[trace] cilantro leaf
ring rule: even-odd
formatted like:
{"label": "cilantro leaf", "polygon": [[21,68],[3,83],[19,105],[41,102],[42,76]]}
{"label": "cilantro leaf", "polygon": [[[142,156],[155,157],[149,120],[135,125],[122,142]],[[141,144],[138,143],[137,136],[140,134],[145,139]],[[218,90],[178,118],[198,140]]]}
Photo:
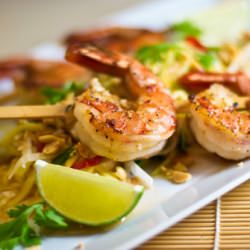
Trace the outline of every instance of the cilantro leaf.
{"label": "cilantro leaf", "polygon": [[176,44],[166,43],[161,43],[161,44],[146,46],[139,49],[135,55],[137,59],[143,63],[150,62],[154,63],[155,62],[161,61],[162,57],[162,54],[166,53],[168,50],[172,49],[176,50],[179,48]]}
{"label": "cilantro leaf", "polygon": [[33,229],[29,228],[28,224],[28,220],[29,216],[33,213],[37,206],[40,206],[40,204],[36,204],[34,205],[26,208],[22,207],[17,208],[11,212],[10,211],[11,216],[15,217],[15,219],[14,219],[9,222],[2,224],[0,224],[0,249],[12,249],[16,244],[20,243],[24,245],[29,245],[29,241],[32,237],[29,238],[29,233],[30,235],[31,231],[33,236]]}
{"label": "cilantro leaf", "polygon": [[205,70],[210,70],[213,66],[215,63],[217,59],[216,54],[214,52],[210,51],[207,52],[199,55],[198,54],[198,59],[201,64]]}
{"label": "cilantro leaf", "polygon": [[37,209],[36,212],[34,219],[35,221],[38,225],[50,228],[64,228],[68,226],[63,217],[57,213],[54,209],[51,208],[44,211],[41,207]]}
{"label": "cilantro leaf", "polygon": [[170,29],[173,33],[174,38],[176,38],[173,40],[182,40],[189,36],[198,38],[201,36],[202,32],[200,28],[193,23],[189,21],[184,21],[179,23],[173,24],[170,28]]}
{"label": "cilantro leaf", "polygon": [[26,247],[37,245],[40,245],[41,241],[41,240],[38,234],[34,230],[28,223],[24,223],[24,225],[22,227],[21,233],[19,239],[21,244]]}
{"label": "cilantro leaf", "polygon": [[16,207],[8,211],[8,215],[12,218],[18,217],[20,215],[29,207],[25,205],[17,205]]}
{"label": "cilantro leaf", "polygon": [[41,241],[40,236],[40,230],[37,230],[37,228],[65,228],[68,226],[64,218],[60,215],[53,209],[45,205],[45,203],[40,203],[29,206],[21,205],[16,207],[15,209],[12,209],[7,213],[14,219],[6,223],[0,224],[0,250],[12,250],[16,245],[20,244],[26,247],[28,246],[39,245]]}
{"label": "cilantro leaf", "polygon": [[73,82],[67,82],[62,88],[58,89],[57,89],[50,87],[45,87],[41,89],[42,94],[46,97],[48,103],[50,104],[54,104],[66,98],[69,93],[76,93],[80,92],[83,88],[83,84],[81,84]]}
{"label": "cilantro leaf", "polygon": [[3,250],[12,250],[15,246],[19,244],[19,238],[17,237],[13,238],[12,238],[8,240],[4,240],[0,242],[0,249]]}

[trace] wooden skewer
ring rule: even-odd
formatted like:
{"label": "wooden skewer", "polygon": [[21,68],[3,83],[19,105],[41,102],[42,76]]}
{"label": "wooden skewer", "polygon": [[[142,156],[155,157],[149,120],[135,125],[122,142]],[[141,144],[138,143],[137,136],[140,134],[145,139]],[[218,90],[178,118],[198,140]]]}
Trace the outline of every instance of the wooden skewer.
{"label": "wooden skewer", "polygon": [[71,113],[73,106],[72,104],[57,104],[55,105],[46,105],[26,106],[0,106],[0,119],[33,119],[52,118],[60,118],[66,117],[66,115]]}

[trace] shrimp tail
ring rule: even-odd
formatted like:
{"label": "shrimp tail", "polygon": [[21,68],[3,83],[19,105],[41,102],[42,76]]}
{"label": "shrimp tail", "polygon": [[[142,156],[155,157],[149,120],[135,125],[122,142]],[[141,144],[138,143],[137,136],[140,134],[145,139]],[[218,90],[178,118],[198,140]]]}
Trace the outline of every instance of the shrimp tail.
{"label": "shrimp tail", "polygon": [[172,100],[168,92],[163,86],[162,82],[149,70],[143,65],[134,59],[126,55],[101,49],[91,46],[72,45],[67,49],[65,58],[69,61],[91,69],[95,71],[111,74],[121,77],[135,98],[133,108],[123,105],[119,97],[110,93],[102,88],[98,87],[95,79],[95,84],[81,95],[77,98],[74,113],[77,119],[76,130],[79,138],[91,148],[97,155],[101,155],[119,161],[124,161],[151,156],[159,152],[165,144],[166,140],[172,135],[175,130],[176,124],[176,116]]}
{"label": "shrimp tail", "polygon": [[100,49],[96,47],[89,45],[83,46],[79,44],[74,44],[70,46],[69,46],[67,50],[65,55],[65,59],[69,61],[88,68],[97,72],[104,73],[112,75],[116,75],[121,76],[124,74],[124,66],[123,68],[121,64],[119,64],[120,60],[115,52],[112,52],[104,49]]}
{"label": "shrimp tail", "polygon": [[185,87],[190,90],[194,90],[199,91],[203,90],[208,87],[215,83],[218,83],[224,85],[241,94],[247,95],[250,96],[250,79],[246,74],[242,72],[230,73],[226,73],[204,72],[190,72],[185,75],[180,79],[180,83]]}
{"label": "shrimp tail", "polygon": [[138,28],[114,27],[103,29],[99,29],[92,31],[88,31],[76,32],[66,37],[64,43],[69,46],[73,44],[79,44],[84,45],[91,44],[100,47],[109,49],[115,51],[126,53],[130,53],[136,51],[139,47],[159,43],[165,41],[165,35],[163,31],[154,31],[146,29]]}

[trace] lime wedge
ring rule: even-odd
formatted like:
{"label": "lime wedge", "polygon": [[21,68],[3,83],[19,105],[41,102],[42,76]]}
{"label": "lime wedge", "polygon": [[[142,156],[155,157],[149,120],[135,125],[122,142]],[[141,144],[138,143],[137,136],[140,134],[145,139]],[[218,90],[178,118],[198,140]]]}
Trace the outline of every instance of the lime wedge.
{"label": "lime wedge", "polygon": [[41,194],[49,205],[66,217],[74,221],[89,225],[96,226],[108,224],[118,221],[132,211],[140,199],[144,190],[142,186],[123,183],[111,177],[101,176],[94,174],[65,167],[58,165],[50,164],[44,161],[39,160],[35,163],[38,187]]}

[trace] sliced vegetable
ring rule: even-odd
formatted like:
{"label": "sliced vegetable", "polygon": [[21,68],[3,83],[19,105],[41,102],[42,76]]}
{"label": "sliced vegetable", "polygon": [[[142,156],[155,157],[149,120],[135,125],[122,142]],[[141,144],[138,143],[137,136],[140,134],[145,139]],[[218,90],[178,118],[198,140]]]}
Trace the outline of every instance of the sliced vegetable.
{"label": "sliced vegetable", "polygon": [[49,207],[43,203],[40,203],[29,206],[23,205],[19,205],[14,209],[10,210],[8,213],[12,220],[6,223],[0,225],[0,250],[12,250],[16,245],[20,244],[25,247],[32,246],[40,244],[40,232],[42,228],[65,228],[68,226],[64,218],[60,215],[53,209]]}
{"label": "sliced vegetable", "polygon": [[198,59],[201,64],[204,68],[206,70],[211,70],[215,63],[216,63],[217,59],[216,54],[214,52],[208,51],[209,52],[198,55]]}
{"label": "sliced vegetable", "polygon": [[187,36],[185,40],[190,44],[196,48],[202,51],[207,51],[207,47],[202,44],[197,38],[191,36]]}
{"label": "sliced vegetable", "polygon": [[115,178],[89,173],[85,171],[79,171],[74,169],[51,164],[40,160],[35,163],[37,174],[38,187],[42,196],[52,207],[71,220],[94,226],[109,224],[118,221],[132,211],[140,199],[144,190],[142,186],[134,185],[118,181]]}
{"label": "sliced vegetable", "polygon": [[172,25],[170,28],[171,31],[174,32],[173,37],[174,35],[174,40],[182,40],[186,38],[187,37],[195,37],[197,38],[201,36],[202,32],[200,28],[190,21],[182,21],[184,22],[177,23]]}
{"label": "sliced vegetable", "polygon": [[24,121],[22,121],[18,123],[18,125],[6,133],[4,135],[1,139],[0,142],[0,155],[2,159],[10,156],[17,155],[18,153],[17,149],[14,144],[13,146],[14,137],[19,134],[23,133],[25,131],[36,131],[40,130],[44,128],[44,125],[40,123],[30,122]]}
{"label": "sliced vegetable", "polygon": [[54,165],[55,164],[63,165],[70,156],[73,151],[74,151],[74,147],[71,146],[69,147],[55,158],[53,161]]}
{"label": "sliced vegetable", "polygon": [[146,46],[139,49],[136,54],[136,58],[143,63],[150,62],[157,62],[162,60],[162,54],[167,52],[169,50],[178,50],[179,48],[179,46],[175,44],[167,43],[162,43],[156,45]]}
{"label": "sliced vegetable", "polygon": [[133,161],[130,161],[126,163],[125,166],[130,175],[131,175],[139,179],[140,183],[145,187],[148,188],[152,188],[153,186],[153,178],[144,170],[137,164]]}
{"label": "sliced vegetable", "polygon": [[42,88],[42,94],[46,97],[47,101],[47,103],[52,104],[54,104],[61,101],[66,98],[68,94],[73,93],[77,93],[83,89],[83,85],[85,85],[81,83],[69,82],[68,81],[61,89],[57,89],[49,87]]}
{"label": "sliced vegetable", "polygon": [[85,168],[94,166],[100,163],[102,159],[102,157],[100,156],[95,156],[95,157],[87,159],[84,159],[80,161],[76,161],[72,166],[72,168],[77,169],[83,169]]}

